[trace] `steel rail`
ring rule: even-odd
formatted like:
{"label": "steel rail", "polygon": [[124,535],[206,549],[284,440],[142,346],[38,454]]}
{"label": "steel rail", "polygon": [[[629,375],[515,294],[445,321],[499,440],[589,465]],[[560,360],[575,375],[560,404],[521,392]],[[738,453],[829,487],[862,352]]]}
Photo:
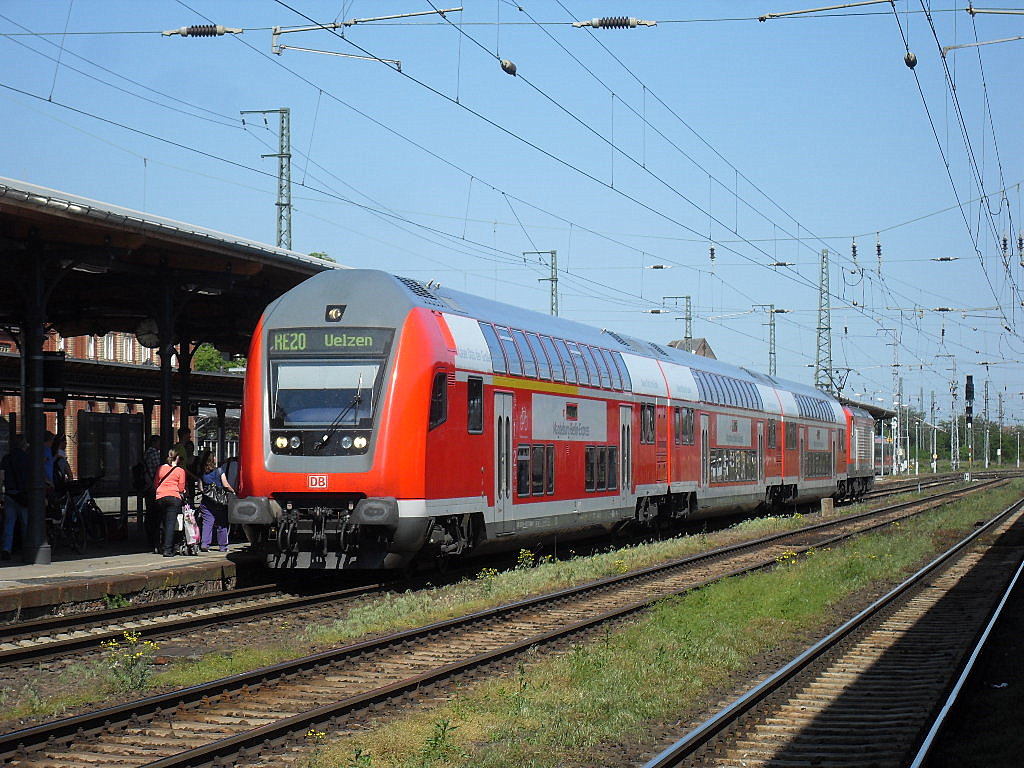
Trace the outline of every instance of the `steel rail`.
{"label": "steel rail", "polygon": [[926,576],[933,572],[1024,505],[1024,498],[1014,503],[927,564],[903,582],[828,635],[807,649],[758,685],[748,691],[645,764],[642,768],[670,768],[681,765],[681,761],[690,756],[718,734],[741,718],[769,695],[790,681],[809,665],[898,598],[914,587]]}
{"label": "steel rail", "polygon": [[936,739],[953,707],[957,702],[964,686],[972,673],[976,662],[984,648],[993,629],[1000,618],[1004,607],[1014,590],[1024,571],[1024,562],[1022,562],[1002,596],[998,605],[976,644],[960,675],[938,713],[909,767],[910,768],[921,768],[933,749]]}
{"label": "steel rail", "polygon": [[[84,614],[68,617],[69,621],[63,623],[58,619],[49,619],[18,625],[18,629],[41,629],[52,634],[79,631],[88,633],[81,636],[48,641],[43,637],[33,636],[31,631],[23,631],[0,638],[0,642],[18,642],[22,640],[37,640],[30,645],[0,650],[0,664],[23,663],[30,660],[35,661],[74,651],[97,647],[102,642],[121,638],[126,630],[152,632],[157,637],[227,621],[234,621],[274,611],[285,611],[337,600],[349,599],[379,591],[381,586],[376,584],[299,597],[282,595],[281,599],[216,610],[210,603],[222,602],[227,603],[248,599],[249,594],[235,597],[235,593],[220,593],[211,601],[211,596],[186,598],[103,612],[99,614]],[[114,624],[140,620],[147,614],[151,616],[150,622],[140,627],[104,629],[97,625]],[[213,607],[211,612],[190,617],[174,616],[173,612],[194,607]],[[277,589],[269,587],[253,588],[252,599],[257,600],[261,589],[268,597]]]}
{"label": "steel rail", "polygon": [[[71,736],[95,734],[120,721],[148,716],[210,698],[227,696],[282,678],[291,677],[358,656],[375,648],[406,644],[444,630],[457,629],[507,614],[550,603],[569,600],[582,594],[641,580],[653,575],[792,537],[948,497],[963,495],[984,489],[989,484],[979,484],[975,488],[957,490],[856,515],[845,516],[811,526],[722,547],[620,575],[616,575],[501,606],[329,650],[320,653],[147,698],[0,735],[0,758],[10,759],[32,747]],[[644,609],[660,596],[635,602],[596,617],[592,617],[462,661],[450,663],[424,674],[286,719],[287,725],[271,724],[237,734],[151,763],[152,768],[198,765],[279,736],[340,715],[352,709],[424,685],[427,681],[498,660],[532,646]],[[824,546],[896,522],[888,519],[799,548],[803,550]],[[776,565],[775,557],[719,575],[710,581]],[[702,584],[683,589],[680,594],[699,588]]]}

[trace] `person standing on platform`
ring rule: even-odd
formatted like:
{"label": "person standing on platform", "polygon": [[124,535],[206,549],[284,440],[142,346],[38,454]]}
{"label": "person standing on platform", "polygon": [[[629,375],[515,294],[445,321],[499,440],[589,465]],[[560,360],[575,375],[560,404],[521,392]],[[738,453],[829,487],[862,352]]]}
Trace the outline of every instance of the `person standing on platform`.
{"label": "person standing on platform", "polygon": [[179,441],[173,446],[180,458],[180,465],[186,472],[186,493],[185,498],[191,504],[195,504],[195,490],[198,473],[194,466],[196,458],[195,445],[191,438],[191,430],[184,425],[178,428]]}
{"label": "person standing on platform", "polygon": [[59,495],[63,494],[68,481],[73,480],[73,474],[68,460],[66,451],[67,441],[66,435],[62,434],[54,439],[53,476],[53,481],[55,492]]}
{"label": "person standing on platform", "polygon": [[195,447],[191,437],[191,430],[186,426],[181,426],[178,430],[178,441],[173,447],[180,458],[180,466],[184,468],[191,468],[195,457],[194,451]]}
{"label": "person standing on platform", "polygon": [[173,556],[178,514],[182,511],[182,496],[186,488],[186,474],[184,468],[180,466],[181,458],[176,450],[173,448],[168,451],[167,462],[158,469],[158,474],[154,481],[154,493],[158,509],[163,513],[163,534],[162,549],[164,558]]}
{"label": "person standing on platform", "polygon": [[155,496],[155,480],[160,467],[160,445],[161,439],[159,435],[151,435],[147,447],[143,455],[143,474],[145,482],[144,500],[145,504],[144,525],[148,551],[156,553],[160,552],[160,519]]}
{"label": "person standing on platform", "polygon": [[13,547],[15,527],[18,526],[23,538],[27,530],[28,514],[29,462],[28,446],[24,436],[19,434],[12,437],[10,443],[10,451],[0,462],[0,483],[3,487],[4,497],[3,538],[0,559],[10,560]]}
{"label": "person standing on platform", "polygon": [[205,491],[212,486],[218,486],[234,494],[234,489],[228,481],[223,468],[217,465],[216,456],[209,451],[202,469],[203,473],[201,479],[204,491],[200,508],[202,515],[202,528],[200,550],[207,552],[212,542],[214,529],[216,530],[217,542],[221,552],[226,552],[228,547],[228,536],[227,505],[219,503],[208,496]]}

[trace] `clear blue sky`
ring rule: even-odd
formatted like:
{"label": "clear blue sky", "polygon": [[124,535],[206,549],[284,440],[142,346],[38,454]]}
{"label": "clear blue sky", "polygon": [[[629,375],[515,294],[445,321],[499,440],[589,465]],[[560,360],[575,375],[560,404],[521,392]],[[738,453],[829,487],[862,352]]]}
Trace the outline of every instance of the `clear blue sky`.
{"label": "clear blue sky", "polygon": [[[660,342],[683,336],[682,303],[664,296],[692,296],[694,335],[707,337],[720,359],[762,370],[768,367],[766,316],[758,303],[792,311],[776,315],[778,373],[810,384],[815,360],[820,250],[830,249],[833,366],[852,369],[844,393],[892,405],[894,361],[908,402],[935,391],[939,418],[948,418],[950,368],[955,357],[961,398],[965,373],[974,374],[980,414],[987,360],[993,421],[998,391],[1003,392],[1007,423],[1024,419],[1024,340],[1020,335],[1024,278],[1016,245],[1023,210],[1020,83],[1024,40],[953,50],[943,60],[939,47],[1024,35],[1024,16],[968,14],[951,2],[896,2],[822,13],[758,21],[757,16],[823,5],[779,0],[586,2],[559,0],[469,2],[463,12],[281,35],[284,45],[398,60],[402,66],[300,51],[271,52],[271,29],[454,7],[428,0],[109,2],[97,0],[7,0],[0,8],[1,175],[271,243],[275,241],[277,160],[277,115],[240,117],[240,110],[291,108],[294,250],[325,251],[344,265],[379,268],[547,312],[549,293],[547,258],[523,252],[557,250],[562,316]],[[160,31],[203,22],[243,28],[244,34],[210,38],[162,36]],[[628,14],[658,23],[633,29],[573,28],[571,21]],[[919,63],[913,72],[904,64],[905,36]],[[503,73],[499,59],[514,61],[518,76]],[[1007,266],[999,242],[1005,231],[1010,240]]]}

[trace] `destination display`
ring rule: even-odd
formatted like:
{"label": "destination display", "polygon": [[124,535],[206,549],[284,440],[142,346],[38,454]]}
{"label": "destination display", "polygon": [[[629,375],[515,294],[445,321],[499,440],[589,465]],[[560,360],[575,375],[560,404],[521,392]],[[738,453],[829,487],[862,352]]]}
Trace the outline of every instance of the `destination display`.
{"label": "destination display", "polygon": [[384,328],[348,327],[314,328],[294,328],[274,329],[267,331],[267,345],[268,353],[273,356],[306,355],[361,355],[386,356],[394,334],[394,330]]}

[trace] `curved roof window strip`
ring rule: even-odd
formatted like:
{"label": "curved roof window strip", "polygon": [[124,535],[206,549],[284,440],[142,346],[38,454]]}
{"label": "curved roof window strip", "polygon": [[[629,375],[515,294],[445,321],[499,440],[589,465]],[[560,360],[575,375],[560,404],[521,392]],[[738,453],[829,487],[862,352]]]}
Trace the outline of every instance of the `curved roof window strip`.
{"label": "curved roof window strip", "polygon": [[524,375],[524,368],[522,359],[515,344],[509,328],[502,326],[494,326],[505,354],[508,366],[508,373],[511,375],[516,375],[520,376]]}
{"label": "curved roof window strip", "polygon": [[581,348],[584,353],[585,360],[591,372],[591,379],[592,383],[606,389],[610,387],[610,378],[595,353],[594,349],[588,345],[580,344]]}
{"label": "curved roof window strip", "polygon": [[479,320],[479,326],[489,349],[492,363],[492,370],[494,373],[503,374],[508,372],[508,367],[503,348],[495,330],[491,324]]}
{"label": "curved roof window strip", "polygon": [[532,352],[536,360],[538,372],[538,378],[548,380],[552,380],[552,373],[548,356],[538,334],[528,331],[525,335]]}
{"label": "curved roof window strip", "polygon": [[538,378],[538,367],[536,359],[532,350],[523,331],[515,329],[511,329],[511,333],[523,363],[524,376],[531,378]]}
{"label": "curved roof window strip", "polygon": [[566,381],[566,376],[562,361],[552,339],[547,336],[541,336],[539,337],[550,362],[552,373],[552,379],[557,382],[562,382]]}
{"label": "curved roof window strip", "polygon": [[596,377],[592,378],[591,373],[586,364],[586,361],[578,343],[566,340],[566,344],[573,362],[576,368],[578,379],[580,384],[586,386],[597,386]]}
{"label": "curved roof window strip", "polygon": [[574,384],[581,383],[580,378],[577,372],[576,364],[569,350],[567,343],[562,339],[554,337],[553,341],[556,347],[562,362],[565,373],[565,379],[567,383]]}
{"label": "curved roof window strip", "polygon": [[611,351],[603,349],[598,349],[597,353],[601,355],[608,370],[611,380],[611,385],[613,389],[622,391],[623,387],[621,377],[614,363]]}

